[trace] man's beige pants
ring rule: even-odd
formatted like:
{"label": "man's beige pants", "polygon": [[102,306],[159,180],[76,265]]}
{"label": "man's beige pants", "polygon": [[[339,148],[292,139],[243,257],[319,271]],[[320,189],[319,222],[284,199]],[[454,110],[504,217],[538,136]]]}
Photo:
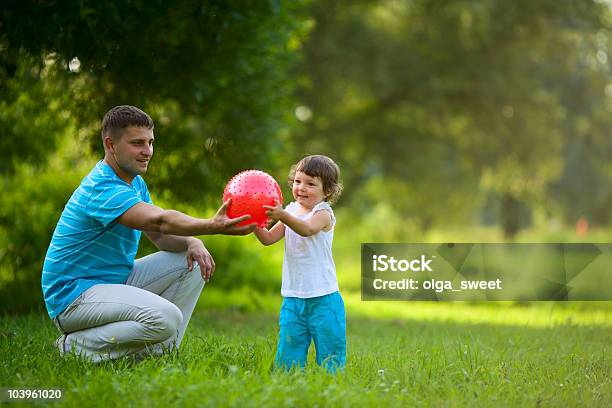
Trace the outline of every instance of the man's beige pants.
{"label": "man's beige pants", "polygon": [[66,335],[62,352],[73,351],[95,362],[117,358],[123,356],[149,353],[160,354],[165,350],[177,348],[180,344],[193,311],[204,285],[198,265],[194,262],[193,270],[189,272],[185,253],[175,253],[161,251],[136,260],[132,271],[125,284],[98,284],[85,291],[64,311],[53,320],[60,331]]}

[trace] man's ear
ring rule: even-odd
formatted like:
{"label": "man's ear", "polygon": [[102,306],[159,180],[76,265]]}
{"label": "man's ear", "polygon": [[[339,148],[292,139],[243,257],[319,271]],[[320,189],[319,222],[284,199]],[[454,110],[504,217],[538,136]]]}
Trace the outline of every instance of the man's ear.
{"label": "man's ear", "polygon": [[105,150],[113,151],[114,150],[112,138],[108,135],[106,136],[105,136],[103,140],[104,144]]}

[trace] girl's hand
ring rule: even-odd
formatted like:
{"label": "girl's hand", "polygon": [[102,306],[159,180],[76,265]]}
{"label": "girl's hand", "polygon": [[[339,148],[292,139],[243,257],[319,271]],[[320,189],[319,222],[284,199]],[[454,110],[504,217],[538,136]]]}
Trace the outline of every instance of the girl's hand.
{"label": "girl's hand", "polygon": [[278,221],[282,217],[285,212],[278,200],[274,200],[275,205],[274,206],[270,206],[264,205],[262,206],[267,210],[265,214],[269,217],[274,221]]}

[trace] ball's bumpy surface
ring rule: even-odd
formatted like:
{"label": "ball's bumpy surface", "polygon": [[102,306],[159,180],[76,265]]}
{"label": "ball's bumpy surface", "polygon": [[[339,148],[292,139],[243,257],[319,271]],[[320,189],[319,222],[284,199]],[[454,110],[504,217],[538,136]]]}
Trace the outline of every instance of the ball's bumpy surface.
{"label": "ball's bumpy surface", "polygon": [[274,206],[276,199],[282,206],[283,200],[282,193],[280,187],[273,177],[264,172],[257,170],[248,170],[237,174],[228,182],[224,190],[223,199],[224,203],[230,197],[232,201],[227,210],[227,214],[229,218],[236,218],[246,214],[251,215],[251,218],[238,224],[240,226],[255,223],[262,228],[266,226],[268,222],[268,218],[266,214],[266,210],[262,205]]}

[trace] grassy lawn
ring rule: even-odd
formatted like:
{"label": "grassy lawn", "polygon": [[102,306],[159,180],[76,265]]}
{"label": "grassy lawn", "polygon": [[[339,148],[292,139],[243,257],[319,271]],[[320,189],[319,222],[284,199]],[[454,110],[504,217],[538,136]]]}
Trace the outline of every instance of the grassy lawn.
{"label": "grassy lawn", "polygon": [[344,374],[333,377],[316,367],[312,353],[308,370],[288,374],[271,370],[276,347],[277,325],[275,310],[281,300],[271,297],[257,301],[264,311],[252,312],[235,309],[219,309],[222,295],[211,289],[196,309],[181,350],[177,353],[135,362],[127,359],[96,365],[72,357],[62,360],[52,345],[57,333],[51,322],[41,314],[0,318],[1,387],[30,388],[63,388],[62,405],[97,406],[165,406],[169,404],[185,406],[389,406],[578,406],[612,406],[612,361],[609,350],[612,340],[612,306],[607,303],[537,303],[529,305],[408,302],[360,302],[358,295],[345,294],[348,313],[348,365]]}

